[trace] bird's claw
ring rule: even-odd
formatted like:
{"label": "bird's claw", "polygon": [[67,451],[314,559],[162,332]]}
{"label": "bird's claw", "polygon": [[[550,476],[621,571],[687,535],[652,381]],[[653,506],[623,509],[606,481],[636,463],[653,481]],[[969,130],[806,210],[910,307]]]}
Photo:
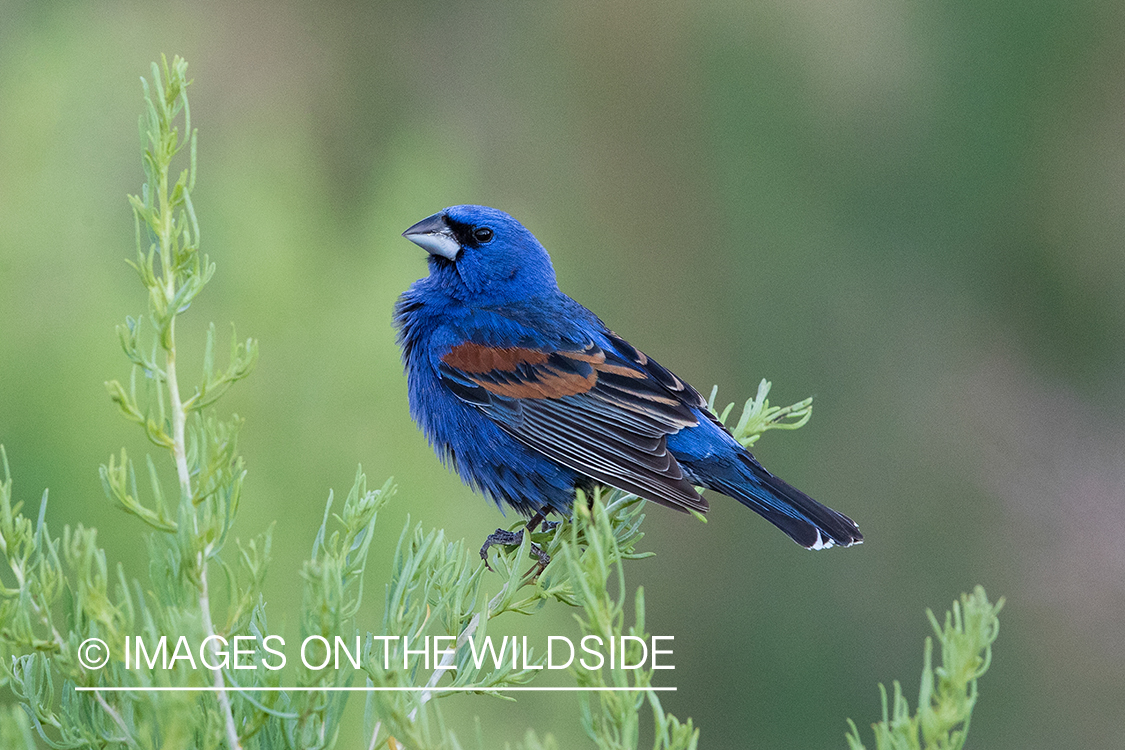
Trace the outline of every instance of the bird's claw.
{"label": "bird's claw", "polygon": [[523,530],[515,532],[498,528],[496,531],[488,536],[480,550],[481,559],[485,562],[486,568],[491,572],[495,572],[491,567],[488,561],[487,553],[489,548],[494,545],[511,546],[515,546],[522,543],[523,535]]}
{"label": "bird's claw", "polygon": [[[480,555],[487,569],[491,572],[495,572],[488,561],[488,550],[492,545],[511,546],[522,545],[524,530],[516,531],[510,531],[498,528],[495,532],[489,535],[480,550]],[[530,579],[536,578],[546,569],[552,558],[538,544],[531,542],[531,553],[537,557],[537,565],[532,569],[534,573]],[[559,522],[544,522],[543,530],[548,531],[557,526]]]}

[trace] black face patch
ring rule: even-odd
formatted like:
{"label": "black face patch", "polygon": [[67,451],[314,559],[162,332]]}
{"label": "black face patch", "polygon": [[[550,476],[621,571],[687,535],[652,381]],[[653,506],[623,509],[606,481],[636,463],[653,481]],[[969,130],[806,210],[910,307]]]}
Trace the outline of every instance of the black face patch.
{"label": "black face patch", "polygon": [[478,227],[474,225],[458,221],[448,216],[444,217],[445,222],[452,232],[456,240],[464,247],[475,248],[479,247],[482,243],[474,236],[474,232]]}

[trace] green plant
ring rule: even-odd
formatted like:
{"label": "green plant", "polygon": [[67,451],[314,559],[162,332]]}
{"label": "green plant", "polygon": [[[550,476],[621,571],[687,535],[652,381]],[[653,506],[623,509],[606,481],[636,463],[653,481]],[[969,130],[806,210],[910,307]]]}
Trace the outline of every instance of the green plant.
{"label": "green plant", "polygon": [[[287,667],[268,623],[262,589],[272,550],[270,530],[242,542],[231,537],[247,469],[237,451],[239,416],[221,419],[213,412],[222,395],[255,368],[257,344],[231,335],[227,365],[217,368],[215,326],[203,333],[203,373],[192,389],[183,386],[176,324],[211,280],[216,267],[200,249],[200,231],[191,198],[196,172],[196,134],[191,128],[185,61],[154,63],[151,81],[142,81],[146,108],[140,120],[146,184],[130,201],[136,218],[136,255],[130,262],[148,295],[148,313],[117,328],[121,346],[132,367],[127,383],[107,382],[110,398],[160,451],[144,460],[144,482],[124,449],[99,470],[108,499],[148,527],[148,569],[144,579],[108,565],[92,528],[64,526],[61,537],[52,536],[45,521],[46,491],[33,520],[13,498],[6,454],[0,446],[0,549],[7,567],[0,570],[0,680],[19,702],[0,711],[0,745],[6,747],[103,748],[329,748],[336,745],[349,690],[364,690],[366,735],[369,748],[464,748],[441,714],[439,698],[461,691],[501,697],[541,675],[542,655],[519,661],[490,658],[490,626],[498,617],[533,616],[551,603],[573,608],[582,636],[623,644],[625,658],[638,661],[641,642],[646,642],[644,592],[627,587],[624,561],[640,559],[644,501],[616,490],[579,499],[574,517],[491,556],[499,576],[489,574],[474,548],[408,521],[397,540],[379,634],[360,630],[357,620],[378,513],[396,492],[391,480],[372,491],[361,469],[337,513],[331,492],[309,556],[300,569],[304,592],[299,622],[301,644],[312,643],[353,661],[352,668],[318,668],[294,657]],[[642,710],[652,712],[654,750],[690,750],[698,746],[699,730],[662,710],[653,662],[636,669],[571,667],[576,686],[591,690],[580,697],[580,724],[597,748],[616,750],[639,747]],[[763,380],[756,397],[747,401],[731,431],[746,446],[767,430],[800,428],[811,415],[811,399],[783,408],[768,406],[769,383]],[[448,646],[433,666],[409,658],[409,641],[441,637]],[[522,750],[555,750],[557,741],[528,732]],[[542,570],[532,563],[532,542],[553,558]],[[488,746],[480,728],[471,746]]]}
{"label": "green plant", "polygon": [[[112,456],[100,472],[108,498],[150,528],[147,582],[108,567],[94,529],[64,527],[61,538],[52,536],[44,520],[48,494],[44,493],[34,522],[13,499],[6,454],[0,449],[0,550],[8,566],[0,596],[0,678],[20,702],[17,709],[0,711],[0,734],[5,746],[98,747],[211,747],[309,748],[334,746],[350,682],[359,673],[370,687],[413,687],[421,677],[416,669],[387,669],[377,657],[376,638],[368,632],[360,670],[316,669],[303,663],[289,670],[239,670],[248,662],[265,664],[273,655],[261,590],[270,557],[270,531],[243,542],[230,539],[246,472],[236,447],[240,418],[218,419],[213,408],[226,389],[251,373],[257,358],[257,343],[232,337],[228,365],[216,368],[214,325],[205,332],[202,378],[192,390],[183,388],[176,325],[212,277],[216,267],[200,249],[200,230],[191,199],[196,173],[196,133],[191,129],[185,60],[153,64],[152,81],[142,81],[146,107],[140,121],[146,182],[139,196],[129,196],[136,219],[136,254],[131,263],[148,295],[148,315],[127,319],[117,332],[132,369],[127,385],[114,380],[106,386],[117,407],[169,458],[167,464],[146,457],[147,482],[138,482],[135,464],[124,451]],[[439,684],[452,665],[438,665],[422,693],[367,693],[372,746],[393,746],[390,730],[413,747],[460,747],[443,726],[433,700],[459,686],[489,693],[533,678],[532,669],[469,667],[466,642],[485,640],[488,620],[508,612],[533,613],[550,599],[577,605],[571,559],[583,566],[586,527],[581,523],[559,527],[546,545],[559,560],[535,579],[520,573],[518,563],[531,541],[496,558],[505,579],[499,593],[484,602],[481,594],[483,565],[460,542],[447,543],[442,532],[406,526],[397,548],[382,633],[419,635],[434,627],[457,636],[462,647],[455,655],[461,669],[448,685]],[[355,621],[363,590],[363,574],[378,512],[394,493],[390,481],[370,492],[361,470],[339,513],[333,516],[331,494],[309,558],[300,570],[305,585],[300,623],[301,638],[332,640],[360,634]],[[600,565],[610,566],[633,553],[640,521],[638,500],[617,498],[610,516],[598,500]],[[169,474],[176,490],[164,489]]]}
{"label": "green plant", "polygon": [[[932,664],[933,639],[925,638],[923,669],[916,714],[912,716],[898,680],[893,683],[893,705],[889,707],[886,688],[880,683],[883,720],[872,725],[878,750],[958,750],[964,746],[978,693],[977,682],[991,664],[991,646],[999,632],[998,614],[1005,602],[1002,598],[995,605],[989,601],[983,588],[978,585],[971,594],[961,594],[960,602],[954,601],[951,612],[947,612],[943,623],[939,623],[931,610],[927,610],[927,615],[941,646],[942,666],[934,668]],[[849,719],[850,732],[846,735],[851,750],[864,750],[856,725]]]}

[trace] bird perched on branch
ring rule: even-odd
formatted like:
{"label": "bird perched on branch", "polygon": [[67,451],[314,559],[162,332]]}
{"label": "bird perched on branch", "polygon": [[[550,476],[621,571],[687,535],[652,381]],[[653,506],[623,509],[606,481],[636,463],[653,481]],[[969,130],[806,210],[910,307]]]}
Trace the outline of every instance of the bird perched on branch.
{"label": "bird perched on branch", "polygon": [[[589,493],[597,484],[617,488],[677,510],[706,512],[709,504],[696,490],[697,485],[732,497],[770,521],[801,546],[817,549],[862,542],[860,530],[850,518],[819,503],[767,471],[717,420],[698,391],[606,327],[598,317],[559,290],[548,253],[533,235],[507,213],[483,206],[463,205],[446,209],[411,226],[402,235],[429,253],[429,275],[413,284],[397,301],[394,318],[407,376],[411,414],[439,455],[469,486],[532,519],[531,530],[550,512],[568,516],[578,488]],[[508,544],[520,537],[490,538]]]}

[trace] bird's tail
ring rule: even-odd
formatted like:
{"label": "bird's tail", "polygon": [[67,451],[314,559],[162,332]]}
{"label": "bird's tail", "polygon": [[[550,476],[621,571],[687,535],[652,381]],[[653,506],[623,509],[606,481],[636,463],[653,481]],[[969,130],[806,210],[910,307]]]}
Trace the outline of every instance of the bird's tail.
{"label": "bird's tail", "polygon": [[823,549],[836,545],[845,547],[862,542],[863,537],[857,525],[848,517],[822,504],[768,472],[752,456],[744,455],[738,468],[742,481],[714,487],[718,491],[733,497],[771,522],[797,543],[808,549]]}

